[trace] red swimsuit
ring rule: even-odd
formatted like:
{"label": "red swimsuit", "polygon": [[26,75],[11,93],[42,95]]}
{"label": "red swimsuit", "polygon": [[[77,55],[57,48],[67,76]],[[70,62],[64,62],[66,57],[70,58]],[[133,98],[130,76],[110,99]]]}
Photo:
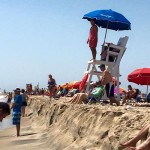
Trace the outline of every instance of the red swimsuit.
{"label": "red swimsuit", "polygon": [[92,48],[96,48],[97,47],[97,43],[98,39],[94,29],[95,27],[96,26],[92,26],[90,30],[89,36],[88,41],[89,39],[89,47]]}

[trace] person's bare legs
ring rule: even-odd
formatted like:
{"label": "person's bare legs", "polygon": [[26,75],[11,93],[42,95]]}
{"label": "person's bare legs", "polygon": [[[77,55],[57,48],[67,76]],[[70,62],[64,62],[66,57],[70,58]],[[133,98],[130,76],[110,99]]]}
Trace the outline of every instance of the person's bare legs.
{"label": "person's bare legs", "polygon": [[21,110],[22,114],[22,117],[26,116],[25,115],[25,107],[27,106],[22,106]]}
{"label": "person's bare legs", "polygon": [[77,93],[77,95],[76,93],[70,101],[72,103],[76,103],[77,100],[79,96],[79,93]]}
{"label": "person's bare legs", "polygon": [[17,124],[16,126],[17,136],[20,136],[20,124]]}
{"label": "person's bare legs", "polygon": [[78,93],[76,97],[72,103],[77,104],[78,101],[80,96],[80,93]]}
{"label": "person's bare legs", "polygon": [[[132,148],[136,147],[136,143],[141,139],[148,134],[148,132],[150,125],[148,125],[143,128],[141,130],[137,135],[138,136],[136,136],[127,142],[123,144],[120,145],[125,148],[128,147],[134,147]],[[139,150],[140,150],[140,149],[139,148]]]}
{"label": "person's bare legs", "polygon": [[123,106],[126,102],[126,98],[127,100],[126,95],[122,100],[122,104]]}
{"label": "person's bare legs", "polygon": [[68,101],[66,102],[68,103],[72,103],[72,100],[74,102],[77,96],[77,94],[76,94]]}
{"label": "person's bare legs", "polygon": [[96,60],[96,52],[97,54],[96,48],[90,48],[92,53],[93,61]]}
{"label": "person's bare legs", "polygon": [[54,92],[54,88],[52,88],[49,90],[50,94],[49,98],[51,99],[54,95],[55,91]]}
{"label": "person's bare legs", "polygon": [[87,98],[87,94],[85,93],[80,93],[78,98],[76,102],[76,104],[81,104],[83,101],[84,100]]}
{"label": "person's bare legs", "polygon": [[150,136],[147,140],[138,146],[136,147],[130,147],[131,150],[149,150],[150,148]]}
{"label": "person's bare legs", "polygon": [[116,103],[117,106],[121,105],[120,104],[120,102],[113,97],[108,98],[110,99],[110,105],[113,105],[111,104]]}

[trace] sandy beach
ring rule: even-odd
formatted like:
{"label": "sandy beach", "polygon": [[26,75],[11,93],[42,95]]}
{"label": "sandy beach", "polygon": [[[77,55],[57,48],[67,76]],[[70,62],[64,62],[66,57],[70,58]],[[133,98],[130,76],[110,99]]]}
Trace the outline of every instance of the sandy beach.
{"label": "sandy beach", "polygon": [[77,105],[65,103],[66,99],[62,98],[58,100],[49,101],[49,97],[35,96],[31,96],[28,104],[27,113],[28,117],[23,117],[21,125],[21,137],[14,137],[15,132],[15,127],[13,127],[0,131],[0,137],[1,149],[6,150],[18,150],[22,149],[27,150],[31,149],[46,150],[121,150],[120,144],[126,141],[130,138],[134,136],[145,124],[149,123],[149,118],[150,112],[149,108],[143,107],[133,107],[121,106],[117,107],[108,105],[108,104],[103,106],[99,104],[95,105]]}

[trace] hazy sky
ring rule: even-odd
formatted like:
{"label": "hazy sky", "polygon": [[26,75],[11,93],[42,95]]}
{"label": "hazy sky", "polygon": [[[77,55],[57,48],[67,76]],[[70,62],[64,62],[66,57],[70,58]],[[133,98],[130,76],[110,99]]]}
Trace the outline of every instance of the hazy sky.
{"label": "hazy sky", "polygon": [[[121,62],[120,71],[122,76],[120,79],[123,87],[126,88],[129,83],[126,81],[127,75],[135,69],[142,67],[150,67],[150,58],[149,54],[150,48],[150,21],[149,17],[150,13],[150,0],[93,0],[26,0],[0,0],[0,88],[2,89],[11,90],[17,87],[25,88],[26,83],[31,83],[35,86],[39,81],[40,87],[47,87],[47,75],[51,73],[59,85],[60,84],[71,81],[81,80],[87,68],[87,63],[91,58],[91,53],[87,44],[86,43],[90,27],[89,21],[82,19],[83,15],[91,11],[99,9],[111,9],[121,13],[131,22],[132,31],[116,31],[108,30],[107,39],[106,41],[116,43],[121,36],[129,36],[129,40],[127,44],[127,49]],[[105,29],[99,28],[99,41],[97,49],[98,54],[96,59],[100,59],[101,46],[104,38]],[[134,84],[132,85],[141,89],[142,87]],[[145,91],[145,85],[143,89]]]}

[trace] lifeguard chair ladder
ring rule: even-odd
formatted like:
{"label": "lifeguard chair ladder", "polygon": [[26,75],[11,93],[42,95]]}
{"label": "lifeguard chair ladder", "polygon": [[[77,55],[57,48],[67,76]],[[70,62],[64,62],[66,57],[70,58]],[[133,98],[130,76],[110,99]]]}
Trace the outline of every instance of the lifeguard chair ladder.
{"label": "lifeguard chair ladder", "polygon": [[[92,61],[94,60],[88,61],[88,65],[86,73],[90,74],[89,75],[89,78],[87,83],[86,92],[90,91],[89,90],[90,84],[92,80],[92,76],[95,75],[97,76],[98,80],[100,80],[102,75],[102,72],[101,72],[97,70],[97,66],[101,64],[106,64],[104,65],[108,68],[107,69],[116,80],[117,82],[117,99],[120,100],[119,85],[119,81],[120,73],[119,69],[120,63],[126,49],[126,45],[128,40],[128,37],[126,36],[124,37],[119,39],[118,43],[116,44],[118,45],[111,44],[107,45],[107,54],[106,59],[105,61],[99,60]],[[112,62],[109,61],[110,56],[114,58],[114,61]]]}

